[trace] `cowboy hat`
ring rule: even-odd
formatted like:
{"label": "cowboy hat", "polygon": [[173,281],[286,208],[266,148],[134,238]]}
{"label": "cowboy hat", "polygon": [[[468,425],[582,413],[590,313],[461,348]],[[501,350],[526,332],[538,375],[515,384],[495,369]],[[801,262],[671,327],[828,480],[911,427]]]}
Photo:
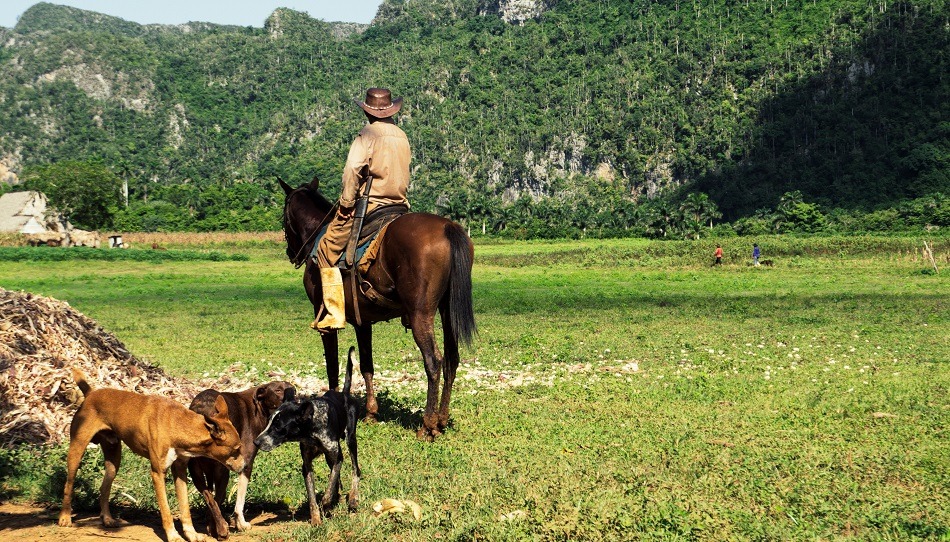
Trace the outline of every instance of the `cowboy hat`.
{"label": "cowboy hat", "polygon": [[369,88],[367,91],[365,101],[353,100],[368,114],[377,118],[386,118],[391,116],[398,112],[403,102],[403,98],[392,99],[390,90],[382,88]]}

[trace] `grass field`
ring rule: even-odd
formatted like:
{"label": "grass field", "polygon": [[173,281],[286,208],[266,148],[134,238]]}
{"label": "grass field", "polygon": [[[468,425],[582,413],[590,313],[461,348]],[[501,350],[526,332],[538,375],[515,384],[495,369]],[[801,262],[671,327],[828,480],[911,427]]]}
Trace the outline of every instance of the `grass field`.
{"label": "grass field", "polygon": [[[752,239],[728,239],[724,267],[708,267],[715,242],[587,241],[532,243],[482,242],[477,244],[473,291],[480,336],[463,357],[449,432],[433,444],[416,441],[424,398],[424,379],[418,350],[397,321],[377,325],[374,341],[384,423],[359,426],[362,503],[358,514],[339,512],[320,528],[295,521],[267,539],[296,540],[950,540],[950,264],[950,239],[936,239],[938,274],[920,255],[918,238],[757,238],[773,268],[752,268],[746,260]],[[195,378],[238,365],[264,380],[275,371],[325,377],[318,335],[307,327],[313,315],[301,285],[301,273],[285,260],[279,234],[255,239],[163,239],[157,242],[168,249],[209,250],[245,255],[247,260],[0,261],[0,286],[63,299],[119,337],[133,353],[179,375]],[[0,462],[18,467],[0,475],[0,498],[58,504],[62,489],[64,448],[3,450]],[[297,448],[289,445],[258,458],[249,496],[250,516],[261,507],[296,510],[299,521],[307,516]],[[140,464],[128,454],[112,495],[118,506],[154,508],[153,492]],[[94,510],[102,454],[89,453],[80,474],[79,505]],[[423,506],[420,522],[407,515],[374,518],[369,505],[382,498],[409,498]],[[341,350],[356,341],[350,328],[341,334]]]}

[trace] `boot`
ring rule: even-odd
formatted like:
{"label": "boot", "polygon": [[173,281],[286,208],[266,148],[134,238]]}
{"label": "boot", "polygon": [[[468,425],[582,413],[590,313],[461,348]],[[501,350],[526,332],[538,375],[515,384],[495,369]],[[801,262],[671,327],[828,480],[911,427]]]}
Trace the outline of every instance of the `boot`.
{"label": "boot", "polygon": [[341,272],[338,267],[320,268],[323,298],[323,303],[327,312],[323,319],[318,322],[315,320],[310,326],[321,332],[345,328],[345,307],[344,292]]}

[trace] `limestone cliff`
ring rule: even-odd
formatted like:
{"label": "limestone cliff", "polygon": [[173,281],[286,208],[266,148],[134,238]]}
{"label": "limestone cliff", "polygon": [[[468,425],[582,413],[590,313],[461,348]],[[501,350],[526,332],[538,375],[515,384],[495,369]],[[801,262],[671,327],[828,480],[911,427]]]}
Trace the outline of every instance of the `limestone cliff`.
{"label": "limestone cliff", "polygon": [[556,0],[484,0],[479,10],[480,15],[496,14],[503,19],[506,23],[523,25],[525,21],[532,19],[538,19],[542,14],[550,9],[556,4]]}

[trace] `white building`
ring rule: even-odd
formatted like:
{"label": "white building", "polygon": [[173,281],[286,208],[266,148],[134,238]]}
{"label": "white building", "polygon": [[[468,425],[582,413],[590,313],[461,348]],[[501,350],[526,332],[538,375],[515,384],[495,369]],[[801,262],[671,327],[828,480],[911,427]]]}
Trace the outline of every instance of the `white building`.
{"label": "white building", "polygon": [[0,198],[0,233],[15,233],[28,235],[30,244],[43,244],[59,246],[77,246],[100,247],[100,238],[98,232],[89,232],[74,228],[59,213],[47,211],[47,199],[44,194],[34,191],[4,193]]}
{"label": "white building", "polygon": [[0,233],[20,233],[27,234],[42,233],[52,231],[64,231],[66,228],[59,217],[54,215],[47,218],[47,200],[44,194],[34,191],[24,191],[7,193],[0,196]]}

